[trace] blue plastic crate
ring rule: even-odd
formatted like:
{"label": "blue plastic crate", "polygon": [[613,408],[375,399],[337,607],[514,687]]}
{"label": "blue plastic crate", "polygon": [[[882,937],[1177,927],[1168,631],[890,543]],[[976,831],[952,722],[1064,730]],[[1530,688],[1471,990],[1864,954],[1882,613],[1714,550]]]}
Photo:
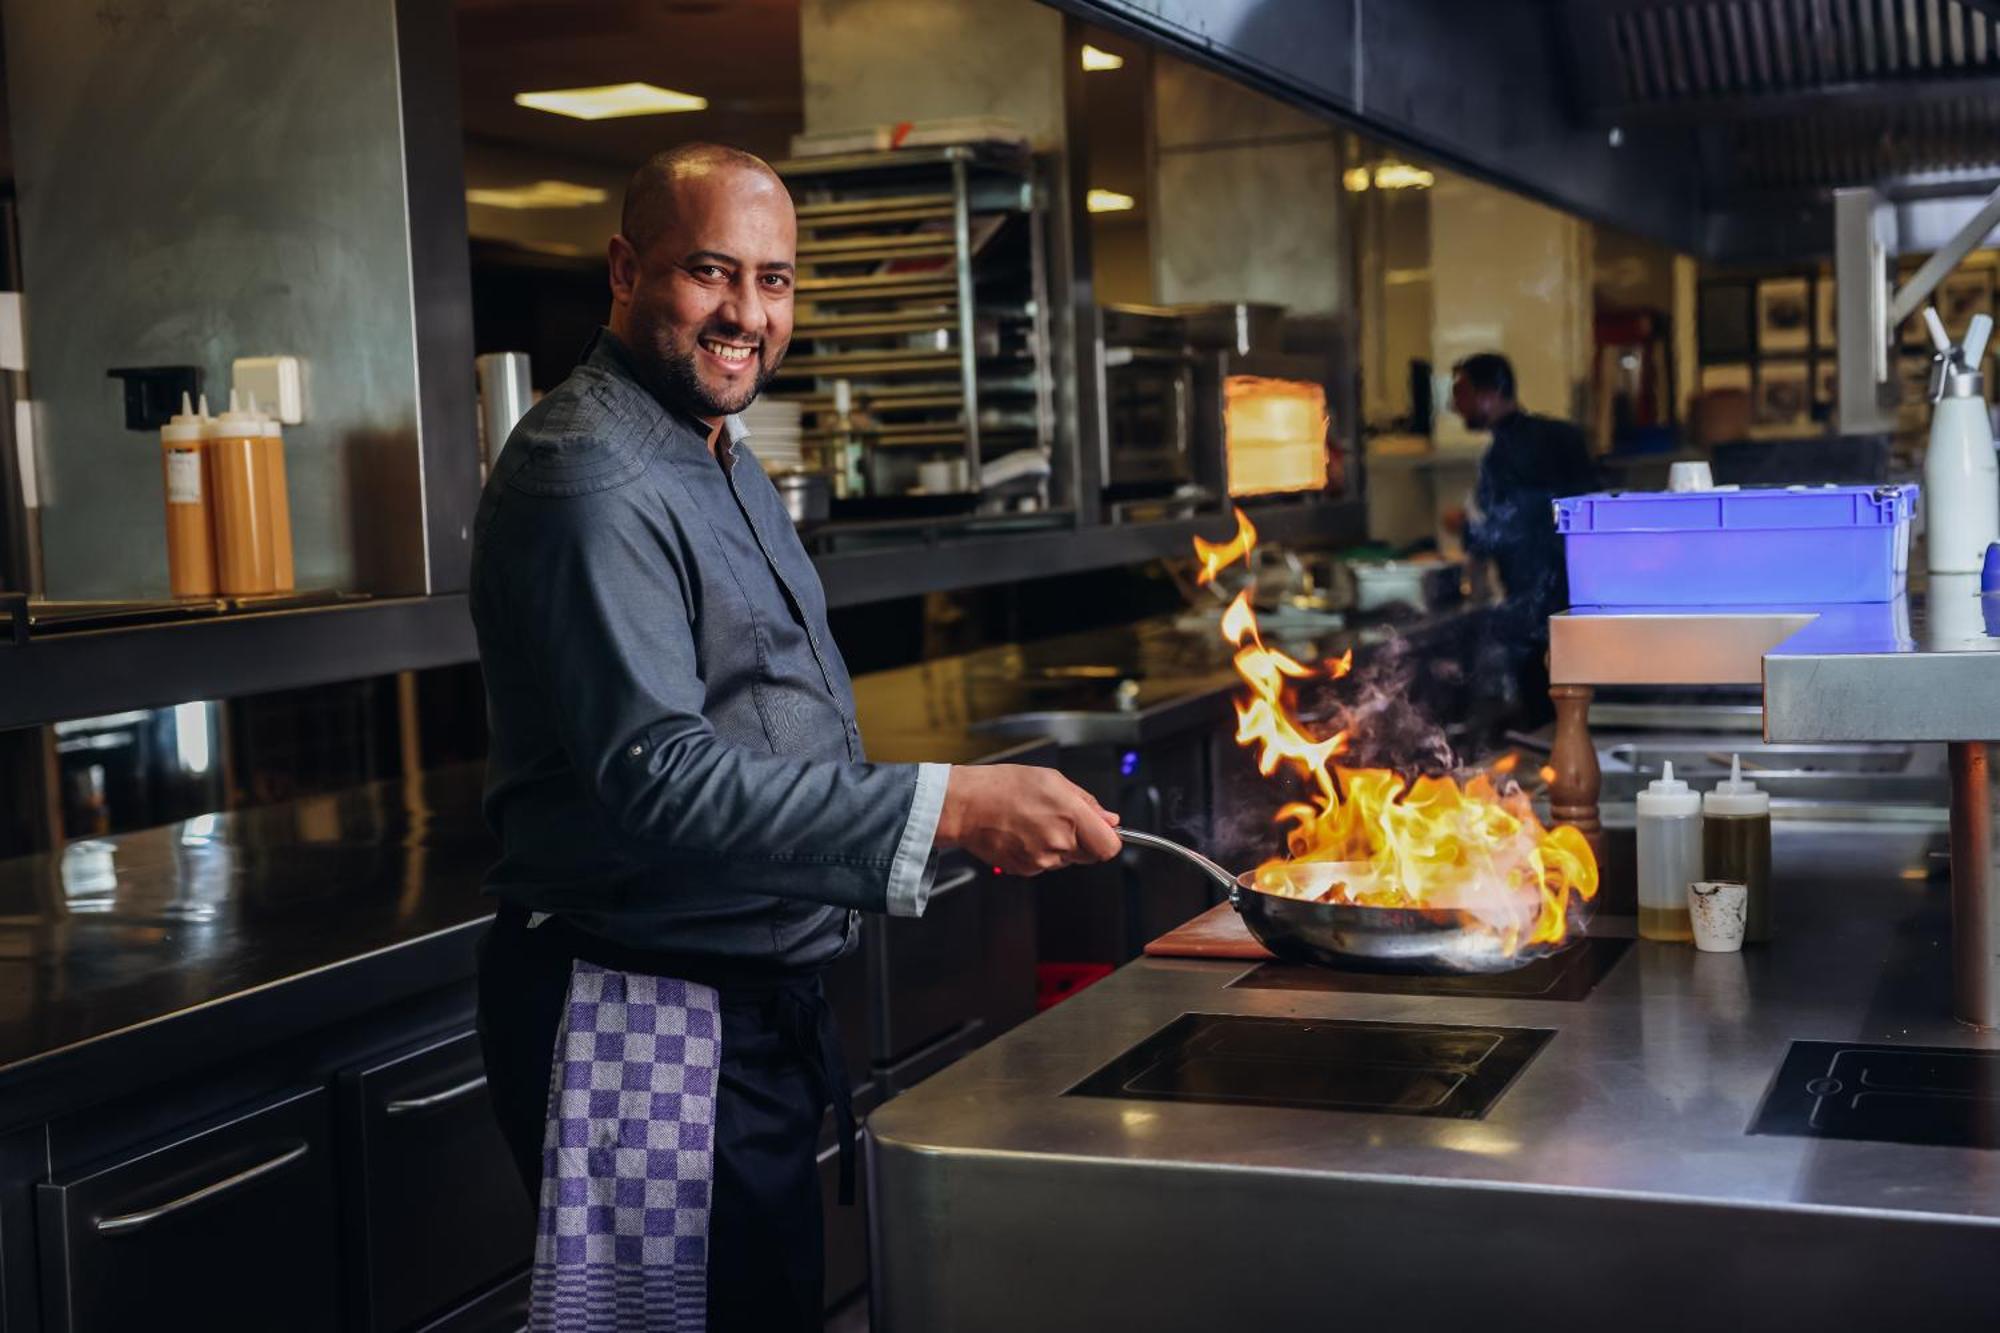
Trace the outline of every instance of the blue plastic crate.
{"label": "blue plastic crate", "polygon": [[1901,594],[1906,582],[1910,528],[1918,491],[1915,485],[1722,489],[1688,492],[1613,492],[1558,499],[1555,504],[1556,529],[1564,534],[1570,597],[1572,605],[1668,606],[1886,602]]}

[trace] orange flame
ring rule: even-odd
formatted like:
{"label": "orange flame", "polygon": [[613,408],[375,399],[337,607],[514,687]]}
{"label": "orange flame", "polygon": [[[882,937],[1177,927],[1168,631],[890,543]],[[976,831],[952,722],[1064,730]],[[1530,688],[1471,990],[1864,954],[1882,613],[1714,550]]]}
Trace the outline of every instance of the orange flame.
{"label": "orange flame", "polygon": [[[1255,748],[1259,772],[1269,778],[1285,765],[1310,782],[1311,796],[1280,808],[1276,820],[1287,825],[1288,856],[1261,865],[1254,883],[1268,891],[1304,896],[1318,877],[1284,875],[1283,868],[1338,862],[1346,869],[1328,896],[1364,906],[1460,909],[1495,933],[1507,953],[1559,943],[1580,920],[1581,908],[1598,890],[1598,867],[1584,838],[1572,827],[1543,828],[1525,792],[1511,782],[1503,789],[1494,781],[1515,769],[1519,756],[1511,754],[1461,786],[1452,776],[1408,778],[1390,769],[1350,769],[1332,763],[1350,747],[1346,731],[1317,739],[1302,727],[1285,701],[1291,681],[1343,678],[1352,668],[1352,651],[1315,670],[1264,644],[1246,591],[1233,599],[1222,620],[1222,634],[1237,649],[1233,662],[1249,691],[1237,704],[1237,744]],[[1223,546],[1195,540],[1206,583],[1235,559],[1246,559],[1255,542],[1255,530],[1239,511],[1238,538]]]}
{"label": "orange flame", "polygon": [[1245,514],[1239,508],[1235,513],[1238,524],[1236,535],[1226,543],[1211,543],[1197,536],[1193,540],[1196,553],[1203,564],[1197,582],[1202,585],[1212,582],[1220,570],[1237,560],[1245,558],[1256,543],[1256,530]]}

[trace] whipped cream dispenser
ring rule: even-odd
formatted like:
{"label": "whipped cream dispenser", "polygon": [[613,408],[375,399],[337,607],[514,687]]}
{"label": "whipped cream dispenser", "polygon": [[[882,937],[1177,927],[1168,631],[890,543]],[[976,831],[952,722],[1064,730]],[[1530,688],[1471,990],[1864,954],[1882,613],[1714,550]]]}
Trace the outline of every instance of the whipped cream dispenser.
{"label": "whipped cream dispenser", "polygon": [[1962,344],[1953,345],[1934,308],[1925,308],[1924,317],[1936,349],[1930,388],[1934,408],[1924,468],[1924,501],[1926,506],[1928,567],[1933,574],[1978,574],[1989,544],[2000,540],[2000,476],[1980,366],[1992,327],[1992,317],[1980,313],[1971,319]]}

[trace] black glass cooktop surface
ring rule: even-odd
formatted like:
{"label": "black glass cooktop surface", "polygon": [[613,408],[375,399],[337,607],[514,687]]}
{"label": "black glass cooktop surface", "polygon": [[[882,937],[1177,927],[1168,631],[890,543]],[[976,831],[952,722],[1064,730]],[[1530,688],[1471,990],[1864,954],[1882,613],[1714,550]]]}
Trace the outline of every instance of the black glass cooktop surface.
{"label": "black glass cooktop surface", "polygon": [[1234,988],[1305,991],[1434,995],[1483,998],[1581,1001],[1629,949],[1629,939],[1586,937],[1559,952],[1503,973],[1442,975],[1400,975],[1344,971],[1327,967],[1288,963],[1264,963],[1231,983]]}
{"label": "black glass cooktop surface", "polygon": [[1479,1120],[1554,1033],[1544,1029],[1283,1018],[1186,1013],[1073,1087],[1066,1095],[1166,1101],[1237,1104]]}
{"label": "black glass cooktop surface", "polygon": [[1794,1041],[1751,1128],[1750,1133],[1995,1149],[2000,1149],[2000,1052],[1949,1048]]}

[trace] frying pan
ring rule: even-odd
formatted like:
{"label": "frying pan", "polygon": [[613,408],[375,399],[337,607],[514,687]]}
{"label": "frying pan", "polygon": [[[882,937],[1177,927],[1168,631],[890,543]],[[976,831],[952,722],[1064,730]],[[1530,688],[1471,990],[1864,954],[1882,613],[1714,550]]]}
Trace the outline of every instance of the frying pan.
{"label": "frying pan", "polygon": [[[1195,865],[1220,886],[1251,933],[1277,958],[1353,971],[1402,974],[1496,973],[1515,969],[1545,954],[1507,954],[1501,939],[1466,910],[1451,908],[1390,908],[1319,902],[1259,890],[1259,871],[1234,875],[1198,852],[1167,839],[1132,829],[1119,829],[1119,835],[1127,844],[1173,854]],[[1281,871],[1308,892],[1323,892],[1336,880],[1367,869],[1336,863],[1304,863]]]}

